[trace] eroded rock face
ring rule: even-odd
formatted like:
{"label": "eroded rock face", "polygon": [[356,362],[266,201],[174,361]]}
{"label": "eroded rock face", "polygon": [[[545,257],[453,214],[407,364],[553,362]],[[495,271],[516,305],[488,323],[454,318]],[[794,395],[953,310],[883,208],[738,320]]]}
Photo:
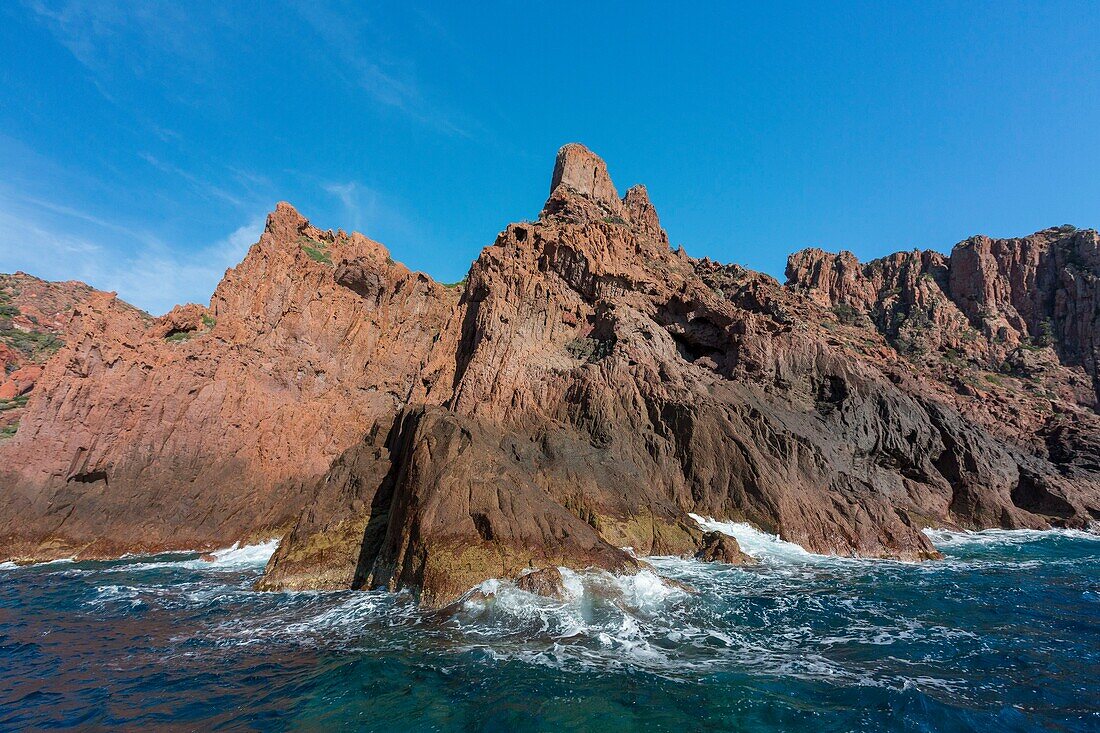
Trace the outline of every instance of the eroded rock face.
{"label": "eroded rock face", "polygon": [[815,249],[792,254],[787,265],[788,286],[829,307],[843,325],[872,325],[901,354],[937,384],[949,384],[961,397],[973,397],[965,409],[979,412],[978,421],[1013,441],[1031,443],[1056,412],[1075,411],[1087,422],[1094,416],[1098,399],[1097,362],[1100,334],[1100,246],[1096,232],[1060,226],[1020,239],[995,240],[978,236],[957,244],[948,258],[934,252],[901,253],[862,265],[849,253],[831,255]]}
{"label": "eroded rock face", "polygon": [[[7,518],[3,552],[12,557],[218,544],[286,529],[261,588],[411,588],[426,605],[442,606],[484,579],[529,577],[531,569],[567,567],[633,572],[641,565],[632,552],[742,559],[734,541],[704,536],[688,512],[750,523],[818,552],[918,560],[936,557],[923,526],[1007,527],[1083,526],[1100,514],[1100,437],[1089,352],[1095,332],[1095,233],[1043,232],[1006,249],[978,242],[972,254],[903,253],[863,266],[850,255],[809,251],[792,256],[786,286],[765,275],[672,251],[645,188],[635,186],[620,200],[604,163],[581,146],[568,145],[558,154],[549,197],[538,221],[509,225],[474,263],[462,288],[445,288],[392,262],[382,247],[356,234],[321,232],[282,204],[246,260],[227,274],[208,307],[186,306],[151,324],[124,313],[115,299],[93,299],[75,320],[68,344],[47,366],[28,429],[0,450],[19,507]],[[995,302],[996,318],[974,304]],[[1032,284],[1050,297],[1026,298]],[[1020,264],[1001,266],[1009,250]]]}
{"label": "eroded rock face", "polygon": [[[430,356],[458,299],[457,294],[397,264],[391,264],[383,247],[360,236],[318,231],[288,205],[281,203],[269,218],[262,237],[239,266],[227,272],[207,308],[189,304],[153,321],[109,294],[96,293],[75,308],[64,337],[66,346],[47,364],[16,435],[1,447],[0,481],[8,494],[0,513],[3,554],[16,557],[101,556],[130,551],[217,547],[250,537],[279,534],[295,520],[335,457],[359,440],[373,420],[391,420],[403,404],[432,388]],[[374,272],[380,283],[369,300],[335,278],[340,268]]]}
{"label": "eroded rock face", "polygon": [[10,275],[0,275],[0,441],[10,438],[16,432],[24,414],[26,402],[42,372],[42,366],[63,344],[63,334],[76,306],[86,301],[96,291],[80,282],[47,282],[21,272]]}

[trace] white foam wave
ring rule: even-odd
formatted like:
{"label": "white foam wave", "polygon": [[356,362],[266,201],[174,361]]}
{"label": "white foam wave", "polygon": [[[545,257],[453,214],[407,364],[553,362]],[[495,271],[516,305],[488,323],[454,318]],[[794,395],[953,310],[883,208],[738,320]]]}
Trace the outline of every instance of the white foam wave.
{"label": "white foam wave", "polygon": [[[79,575],[95,572],[123,572],[167,568],[222,570],[238,570],[264,567],[279,546],[280,538],[274,538],[259,543],[241,546],[239,542],[230,547],[217,550],[209,553],[213,560],[199,558],[181,559],[153,559],[185,555],[195,555],[198,551],[184,551],[155,554],[125,554],[113,561],[104,561],[113,564],[107,567],[85,570],[77,569],[65,571],[65,574]],[[72,564],[78,561],[74,558],[65,558],[56,560],[38,563],[18,564],[11,561],[0,563],[0,571],[24,568]]]}
{"label": "white foam wave", "polygon": [[[804,593],[803,577],[782,567],[751,572],[684,558],[648,558],[658,572],[644,571],[633,576],[616,576],[600,571],[577,572],[561,569],[568,596],[563,602],[527,593],[502,580],[486,581],[469,594],[451,619],[458,632],[459,651],[483,654],[494,660],[512,660],[562,670],[640,669],[672,679],[737,667],[764,674],[780,674],[812,679],[843,679],[852,684],[900,688],[910,685],[950,689],[957,681],[925,676],[900,676],[844,660],[846,648],[900,644],[923,640],[956,646],[979,643],[974,633],[896,615],[892,609],[880,609],[868,598],[828,599],[820,593]],[[844,606],[851,620],[826,634],[818,624],[789,624],[790,619],[831,613],[830,601]],[[661,579],[660,572],[697,588],[698,594],[690,594]],[[811,573],[821,573],[820,563],[802,564]]]}
{"label": "white foam wave", "polygon": [[651,570],[643,570],[633,575],[616,575],[600,570],[576,571],[559,567],[563,580],[564,600],[543,597],[520,589],[513,583],[496,579],[487,580],[468,592],[458,605],[458,611],[452,618],[465,635],[494,638],[521,633],[524,639],[539,638],[558,641],[584,638],[598,640],[601,645],[632,655],[649,655],[650,651],[640,624],[646,619],[659,616],[669,599],[686,595],[686,591],[667,582]]}
{"label": "white foam wave", "polygon": [[688,514],[700,527],[709,531],[716,531],[734,537],[743,552],[757,559],[776,559],[788,561],[804,561],[810,559],[827,557],[812,553],[797,544],[783,540],[777,536],[766,533],[746,523],[725,522],[694,514]]}
{"label": "white foam wave", "polygon": [[[280,541],[276,538],[255,544],[241,546],[238,542],[230,547],[213,551],[208,555],[214,559],[195,558],[175,560],[164,559],[150,560],[154,556],[132,555],[123,556],[120,560],[136,560],[104,568],[105,572],[123,572],[175,568],[197,570],[224,571],[234,571],[264,567],[277,549]],[[174,555],[195,553],[169,553]]]}
{"label": "white foam wave", "polygon": [[257,567],[265,566],[280,544],[280,538],[275,538],[255,544],[242,546],[238,543],[229,548],[213,551],[212,555],[216,558],[213,565],[230,568]]}
{"label": "white foam wave", "polygon": [[124,605],[129,609],[133,609],[143,605],[140,597],[141,589],[135,587],[120,585],[106,585],[95,588],[95,596],[85,604],[94,608],[103,608],[113,605]]}
{"label": "white foam wave", "polygon": [[17,563],[13,561],[7,561],[0,564],[0,570],[14,570],[22,568],[39,567],[46,567],[56,565],[73,564],[76,560],[72,557],[68,558],[62,558],[54,560],[41,562],[21,563]]}
{"label": "white foam wave", "polygon": [[1043,530],[1027,529],[988,529],[976,531],[960,531],[944,529],[925,528],[924,532],[936,547],[955,547],[976,545],[993,546],[1008,546],[1026,544],[1058,536],[1081,540],[1100,541],[1100,534],[1090,531],[1055,528]]}

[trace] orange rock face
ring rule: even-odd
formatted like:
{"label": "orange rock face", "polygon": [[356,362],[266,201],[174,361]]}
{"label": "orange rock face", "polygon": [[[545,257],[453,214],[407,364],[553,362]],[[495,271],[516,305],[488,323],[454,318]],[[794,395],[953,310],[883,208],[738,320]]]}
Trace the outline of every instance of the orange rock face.
{"label": "orange rock face", "polygon": [[207,308],[190,304],[152,322],[108,295],[95,295],[77,309],[60,352],[46,364],[17,435],[0,446],[0,478],[14,500],[0,510],[1,556],[27,558],[171,548],[205,548],[277,533],[284,538],[261,583],[262,588],[411,588],[429,605],[442,605],[488,577],[527,577],[532,569],[594,566],[629,573],[641,566],[634,554],[703,554],[741,561],[733,548],[704,537],[688,512],[751,523],[816,551],[917,560],[937,555],[921,530],[925,526],[1008,527],[1083,526],[1100,514],[1100,422],[1095,415],[1097,233],[1049,230],[1024,240],[970,240],[948,258],[934,253],[903,253],[862,266],[851,256],[809,251],[791,256],[787,286],[763,275],[674,252],[643,186],[618,196],[602,160],[580,145],[560,150],[545,208],[536,222],[509,225],[474,263],[463,286],[449,289],[392,262],[383,247],[357,234],[320,232],[282,203],[242,264],[227,273]]}
{"label": "orange rock face", "polygon": [[[11,496],[4,513],[5,555],[33,557],[72,554],[103,556],[125,551],[224,546],[238,539],[281,533],[296,517],[332,461],[379,418],[392,419],[399,407],[431,387],[429,357],[459,295],[391,261],[383,247],[360,236],[315,230],[289,206],[281,203],[269,218],[265,233],[239,266],[227,272],[207,308],[189,304],[157,320],[148,319],[109,294],[97,293],[76,308],[65,335],[66,346],[48,363],[15,437],[3,444],[2,481]],[[367,287],[354,275],[357,267],[367,267],[374,278]]]}
{"label": "orange rock face", "polygon": [[94,290],[85,284],[73,281],[56,283],[46,282],[22,272],[11,275],[0,275],[0,441],[11,437],[18,428],[25,411],[25,405],[42,371],[42,365],[63,345],[62,336],[76,306],[90,297]]}

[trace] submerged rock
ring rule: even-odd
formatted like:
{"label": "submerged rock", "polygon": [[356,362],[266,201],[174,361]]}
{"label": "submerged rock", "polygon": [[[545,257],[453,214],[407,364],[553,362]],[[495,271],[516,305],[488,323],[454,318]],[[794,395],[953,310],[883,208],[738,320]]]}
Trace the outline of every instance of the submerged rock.
{"label": "submerged rock", "polygon": [[557,567],[547,567],[519,576],[515,582],[516,588],[538,595],[562,601],[567,600],[568,595],[564,585],[564,580],[560,571]]}
{"label": "submerged rock", "polygon": [[696,559],[708,562],[719,562],[732,565],[748,565],[757,563],[756,559],[742,552],[738,543],[735,538],[717,531],[710,531],[703,535],[700,548],[695,555]]}

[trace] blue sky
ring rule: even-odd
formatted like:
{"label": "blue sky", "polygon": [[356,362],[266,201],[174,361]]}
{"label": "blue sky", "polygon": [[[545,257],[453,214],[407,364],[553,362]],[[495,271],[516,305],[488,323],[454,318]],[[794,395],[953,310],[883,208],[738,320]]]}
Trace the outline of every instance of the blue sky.
{"label": "blue sky", "polygon": [[510,221],[535,217],[545,199],[555,152],[563,142],[582,141],[606,159],[619,190],[645,182],[673,241],[692,254],[745,265],[781,277],[787,253],[803,247],[846,248],[865,259],[912,247],[944,249],[975,232],[1012,237],[1057,224],[1100,227],[1100,3],[833,3],[701,4],[688,9],[651,4],[444,3],[388,9],[357,3],[10,1],[0,4],[0,271],[24,270],[51,279],[80,278],[158,314],[183,301],[205,302],[225,269],[240,260],[276,201],[289,200],[320,227],[358,229],[389,246],[395,258],[448,282],[462,278],[471,260]]}

